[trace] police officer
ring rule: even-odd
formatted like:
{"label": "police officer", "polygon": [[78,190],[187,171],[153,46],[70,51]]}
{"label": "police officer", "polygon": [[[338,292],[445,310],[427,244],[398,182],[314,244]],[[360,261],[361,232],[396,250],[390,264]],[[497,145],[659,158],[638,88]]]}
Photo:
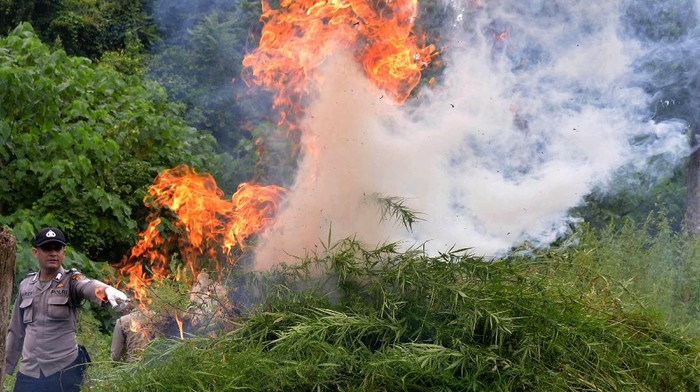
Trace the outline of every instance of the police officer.
{"label": "police officer", "polygon": [[39,272],[30,273],[20,283],[6,340],[6,374],[12,374],[21,355],[21,361],[15,385],[14,391],[50,392],[57,391],[79,391],[83,380],[84,371],[89,358],[83,347],[79,350],[76,338],[76,327],[79,308],[83,298],[102,305],[109,303],[114,307],[129,300],[126,295],[113,287],[86,277],[76,270],[66,270],[61,266],[65,255],[66,239],[64,233],[56,228],[43,228],[34,236],[32,253],[39,263]]}

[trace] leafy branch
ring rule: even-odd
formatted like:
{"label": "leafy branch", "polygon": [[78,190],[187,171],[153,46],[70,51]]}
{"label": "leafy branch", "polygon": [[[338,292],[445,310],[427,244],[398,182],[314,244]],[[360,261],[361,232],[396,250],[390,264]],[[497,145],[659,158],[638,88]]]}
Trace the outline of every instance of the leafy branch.
{"label": "leafy branch", "polygon": [[381,221],[385,220],[389,217],[401,222],[407,230],[412,231],[413,223],[424,220],[419,217],[419,213],[412,210],[405,206],[406,199],[404,198],[393,196],[384,196],[376,192],[369,195],[365,195],[365,199],[374,202],[379,206],[381,213]]}

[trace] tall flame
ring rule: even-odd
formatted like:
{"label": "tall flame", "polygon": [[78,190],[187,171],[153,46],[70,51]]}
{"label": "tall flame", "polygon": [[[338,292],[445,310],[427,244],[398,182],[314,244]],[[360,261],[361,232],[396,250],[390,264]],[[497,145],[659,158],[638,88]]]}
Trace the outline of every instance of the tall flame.
{"label": "tall flame", "polygon": [[176,315],[175,314],[175,319],[178,327],[180,339],[184,341],[184,337],[183,324],[179,317]]}
{"label": "tall flame", "polygon": [[368,78],[398,103],[403,103],[420,80],[421,72],[436,54],[434,45],[420,46],[418,37],[412,32],[417,14],[417,0],[372,1],[360,0],[282,0],[278,8],[272,8],[268,1],[263,1],[263,12],[261,19],[264,25],[259,46],[256,51],[245,56],[243,64],[248,72],[242,76],[248,85],[262,86],[275,92],[273,106],[280,111],[279,124],[295,131],[297,118],[304,113],[304,105],[313,91],[312,83],[319,81],[315,71],[332,52],[339,50],[351,50],[355,58],[362,66]]}

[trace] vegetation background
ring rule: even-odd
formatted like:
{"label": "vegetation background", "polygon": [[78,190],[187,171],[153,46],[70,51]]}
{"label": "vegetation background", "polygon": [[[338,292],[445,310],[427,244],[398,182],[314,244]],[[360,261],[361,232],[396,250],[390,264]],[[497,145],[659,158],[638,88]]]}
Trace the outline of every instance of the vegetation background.
{"label": "vegetation background", "polygon": [[[114,365],[109,360],[109,344],[116,313],[86,305],[80,320],[80,341],[89,347],[94,363],[88,374],[87,390],[195,390],[200,391],[377,390],[504,390],[699,391],[700,369],[700,240],[684,226],[687,160],[660,183],[641,176],[629,182],[639,185],[613,194],[593,193],[576,212],[586,222],[546,250],[523,244],[501,260],[479,260],[465,250],[447,250],[439,257],[430,257],[418,249],[400,253],[394,244],[371,250],[350,239],[325,244],[323,249],[294,266],[254,277],[235,270],[240,313],[212,337],[162,338],[151,343],[141,363]],[[155,10],[150,0],[1,0],[0,9],[0,224],[11,228],[18,240],[16,282],[37,267],[31,255],[30,239],[39,226],[58,225],[71,235],[65,265],[105,280],[114,276],[112,265],[126,255],[149,214],[142,200],[158,172],[183,163],[212,174],[226,194],[232,194],[242,180],[288,185],[294,177],[294,156],[258,155],[256,140],[279,145],[272,122],[255,109],[271,100],[264,92],[245,92],[239,79],[242,56],[256,45],[261,2],[245,0],[226,2],[168,0]],[[186,306],[187,288],[165,283],[156,289],[163,312],[174,314]],[[693,24],[679,15],[641,15],[639,26],[665,24],[681,30]],[[421,12],[447,12],[437,1],[423,0]],[[671,108],[687,112],[690,134],[696,108]],[[441,76],[437,66],[424,79]],[[394,205],[400,219],[410,212]],[[427,32],[439,26],[422,25]]]}

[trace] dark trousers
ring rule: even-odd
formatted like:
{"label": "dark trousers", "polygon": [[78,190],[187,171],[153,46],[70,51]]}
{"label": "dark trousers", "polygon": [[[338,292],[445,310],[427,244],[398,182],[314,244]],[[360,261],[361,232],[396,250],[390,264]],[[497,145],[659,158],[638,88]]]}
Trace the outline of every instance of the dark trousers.
{"label": "dark trousers", "polygon": [[49,376],[45,376],[41,373],[39,378],[34,378],[18,372],[13,392],[79,392],[84,378],[84,373],[86,369],[86,364],[90,362],[89,355],[82,345],[79,349],[79,355],[73,363],[64,369]]}

